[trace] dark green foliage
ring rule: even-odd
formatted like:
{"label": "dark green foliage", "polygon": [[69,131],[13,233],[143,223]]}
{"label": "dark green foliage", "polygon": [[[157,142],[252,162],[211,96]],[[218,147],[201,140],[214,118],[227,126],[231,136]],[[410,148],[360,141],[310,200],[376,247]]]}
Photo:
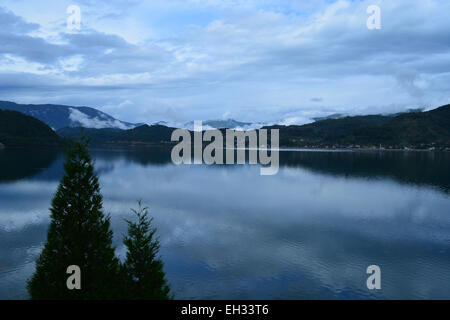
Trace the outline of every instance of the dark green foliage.
{"label": "dark green foliage", "polygon": [[450,146],[450,104],[427,112],[414,112],[402,114],[395,116],[382,116],[378,115],[347,117],[339,119],[330,119],[318,121],[313,123],[300,126],[277,126],[265,127],[268,129],[280,129],[280,145],[290,147],[307,146],[344,145],[364,145],[368,146],[372,145],[377,146],[381,144],[384,146],[417,146],[433,144],[444,146]]}
{"label": "dark green foliage", "polygon": [[171,138],[171,134],[175,129],[160,125],[154,125],[150,126],[146,125],[144,125],[128,130],[124,131],[123,139],[127,141],[135,141],[140,142],[153,143],[157,144],[160,143],[169,142]]}
{"label": "dark green foliage", "polygon": [[158,256],[160,245],[159,241],[156,237],[156,229],[151,226],[153,218],[148,218],[148,207],[142,207],[140,200],[138,211],[131,209],[137,215],[137,222],[126,220],[128,224],[128,236],[124,239],[124,243],[128,249],[125,262],[121,268],[125,276],[127,297],[129,299],[161,300],[171,298],[169,294],[170,289],[167,283],[163,269],[163,263]]}
{"label": "dark green foliage", "polygon": [[337,119],[327,119],[300,126],[293,125],[285,127],[284,126],[268,127],[280,129],[280,145],[284,146],[307,144],[317,144],[350,143],[354,143],[362,137],[357,138],[358,134],[356,133],[362,128],[366,128],[375,126],[379,126],[386,123],[392,119],[392,117],[376,115],[370,115],[368,116],[362,116],[348,117]]}
{"label": "dark green foliage", "polygon": [[384,126],[384,138],[399,144],[414,144],[434,142],[444,144],[450,142],[450,105],[447,105],[427,112],[423,112],[404,114],[398,116]]}
{"label": "dark green foliage", "polygon": [[60,146],[64,144],[64,140],[59,137],[51,128],[44,123],[30,116],[28,116],[19,112],[6,110],[0,110],[0,142],[7,146]]}
{"label": "dark green foliage", "polygon": [[[64,166],[65,174],[52,201],[51,212],[51,221],[47,236],[47,241],[36,263],[36,271],[28,283],[28,291],[32,299],[112,299],[117,297],[119,262],[115,255],[115,250],[112,244],[112,232],[110,228],[110,219],[102,213],[102,197],[97,176],[94,172],[94,167],[87,148],[87,142],[83,137],[80,142],[75,142],[73,147],[68,152]],[[66,270],[69,265],[78,265],[81,270],[81,290],[69,290],[66,286],[67,277]]]}
{"label": "dark green foliage", "polygon": [[106,144],[110,141],[116,141],[120,140],[121,135],[123,134],[124,130],[115,128],[104,128],[100,129],[90,128],[70,127],[66,127],[61,129],[57,130],[57,134],[62,137],[69,139],[76,139],[78,136],[81,129],[83,130],[83,134],[90,139],[92,145],[99,145]]}
{"label": "dark green foliage", "polygon": [[[107,128],[99,129],[92,129],[94,128],[85,129],[85,135],[92,139],[92,143],[95,145],[109,146],[116,145],[150,145],[171,144],[171,138],[172,132],[176,129],[160,125],[154,125],[150,126],[146,125],[127,130]],[[81,128],[69,127],[57,130],[57,132],[61,137],[70,138],[76,137]]]}

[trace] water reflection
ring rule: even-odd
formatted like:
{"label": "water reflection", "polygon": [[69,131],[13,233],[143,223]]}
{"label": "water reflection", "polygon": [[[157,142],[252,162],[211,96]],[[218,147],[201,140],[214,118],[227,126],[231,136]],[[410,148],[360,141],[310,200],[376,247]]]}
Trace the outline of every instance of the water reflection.
{"label": "water reflection", "polygon": [[[428,154],[404,156],[400,153],[386,156],[372,153],[356,154],[350,153],[282,152],[280,172],[274,176],[260,176],[258,166],[172,166],[169,152],[159,149],[153,153],[149,150],[97,150],[93,152],[100,177],[106,212],[111,214],[117,252],[123,256],[122,238],[127,230],[123,220],[139,198],[149,205],[161,237],[163,257],[168,277],[178,298],[450,298],[450,225],[447,169],[440,155],[431,158]],[[26,297],[25,280],[33,271],[33,263],[45,238],[50,200],[62,175],[62,158],[58,155],[47,169],[0,183],[0,298]],[[371,264],[378,264],[382,270],[382,291],[375,292],[367,291],[365,268]],[[423,176],[410,170],[424,172]]]}
{"label": "water reflection", "polygon": [[8,182],[18,180],[37,175],[46,171],[57,159],[60,154],[61,156],[61,150],[55,149],[38,150],[38,149],[33,150],[29,149],[15,149],[1,150],[0,148],[0,183]]}
{"label": "water reflection", "polygon": [[450,190],[450,153],[446,152],[394,152],[364,151],[362,152],[326,152],[327,156],[323,156],[323,153],[317,152],[282,152],[280,158],[281,163],[288,166],[301,167],[307,168],[316,172],[348,177],[376,178],[390,178],[403,183],[434,186],[448,193]]}
{"label": "water reflection", "polygon": [[[389,178],[402,183],[412,184],[435,187],[446,193],[450,193],[450,152],[416,152],[370,151],[340,152],[323,150],[319,151],[304,150],[300,152],[280,151],[280,167],[302,168],[324,174],[347,177],[355,177],[369,179]],[[23,179],[29,177],[35,177],[41,180],[59,180],[63,173],[62,165],[64,157],[63,150],[51,149],[40,150],[18,149],[16,150],[0,150],[0,183]],[[97,171],[101,174],[113,170],[112,166],[121,161],[133,163],[144,166],[164,166],[172,163],[170,155],[171,149],[164,147],[155,147],[153,148],[104,149],[93,149],[92,153],[97,162]]]}

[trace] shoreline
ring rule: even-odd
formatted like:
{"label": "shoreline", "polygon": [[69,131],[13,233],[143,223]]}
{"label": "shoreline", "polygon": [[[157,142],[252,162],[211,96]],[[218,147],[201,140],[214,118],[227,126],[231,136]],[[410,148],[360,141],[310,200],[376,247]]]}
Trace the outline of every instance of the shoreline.
{"label": "shoreline", "polygon": [[[272,150],[282,152],[293,151],[303,152],[301,151],[308,152],[356,152],[360,151],[369,152],[367,151],[378,152],[390,151],[399,152],[411,152],[409,151],[418,152],[449,152],[450,150],[445,150],[435,149],[431,150],[427,149],[411,149],[413,148],[405,149],[396,149],[392,148],[390,149],[368,148],[310,148],[288,147],[281,147]],[[250,150],[271,150],[270,148],[225,148],[223,149],[245,150],[249,151]]]}
{"label": "shoreline", "polygon": [[[449,152],[450,150],[436,148],[431,150],[429,149],[418,149],[410,148],[406,149],[392,148],[388,149],[372,148],[330,148],[316,147],[318,148],[310,147],[306,148],[298,147],[283,147],[283,146],[276,149],[264,148],[231,148],[223,147],[223,150],[229,150],[231,149],[236,150],[257,151],[262,150],[284,152],[294,151],[295,152]],[[99,149],[135,149],[158,148],[170,148],[175,145],[169,144],[147,144],[143,143],[137,144],[120,144],[92,145],[88,148]],[[49,145],[43,146],[30,145],[28,146],[6,146],[0,147],[0,150],[35,149],[64,149],[68,146],[53,146]]]}

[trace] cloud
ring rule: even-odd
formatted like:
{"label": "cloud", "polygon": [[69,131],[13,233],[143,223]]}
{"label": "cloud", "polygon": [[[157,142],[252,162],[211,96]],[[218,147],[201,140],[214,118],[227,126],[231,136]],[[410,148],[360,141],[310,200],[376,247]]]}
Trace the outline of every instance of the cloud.
{"label": "cloud", "polygon": [[422,82],[420,82],[420,76],[418,73],[411,71],[407,71],[398,74],[397,79],[401,87],[402,87],[406,90],[407,90],[410,95],[416,97],[421,97],[425,94],[423,90],[420,86],[420,83],[422,86],[427,85]]}
{"label": "cloud", "polygon": [[17,16],[10,11],[6,9],[0,7],[0,20],[2,25],[2,29],[0,31],[3,34],[13,33],[14,34],[26,34],[33,31],[37,30],[39,27],[39,25],[35,23],[30,23],[26,22],[22,17]]}
{"label": "cloud", "polygon": [[252,1],[130,1],[125,4],[118,1],[78,1],[82,11],[82,28],[78,33],[65,30],[65,11],[52,7],[45,16],[38,16],[32,9],[35,4],[28,1],[18,3],[6,0],[0,14],[0,43],[0,79],[9,89],[0,88],[1,98],[5,100],[19,97],[19,102],[55,102],[73,105],[117,106],[124,101],[132,100],[134,104],[116,110],[117,117],[130,122],[177,121],[222,118],[223,114],[230,114],[239,120],[269,122],[284,119],[288,122],[339,112],[354,114],[369,110],[389,111],[425,106],[437,106],[449,102],[450,54],[450,34],[446,14],[450,9],[450,4],[435,0],[423,1],[415,0],[379,1],[382,17],[382,30],[368,30],[366,26],[366,7],[374,1],[304,1],[300,2]]}
{"label": "cloud", "polygon": [[129,126],[118,120],[113,120],[106,117],[102,119],[99,117],[91,117],[84,113],[74,108],[70,108],[70,113],[69,117],[73,124],[84,127],[101,129],[102,128],[110,128],[129,129],[134,126]]}
{"label": "cloud", "polygon": [[314,121],[309,118],[299,117],[290,117],[282,120],[280,123],[282,125],[288,126],[293,125],[301,125],[313,122]]}

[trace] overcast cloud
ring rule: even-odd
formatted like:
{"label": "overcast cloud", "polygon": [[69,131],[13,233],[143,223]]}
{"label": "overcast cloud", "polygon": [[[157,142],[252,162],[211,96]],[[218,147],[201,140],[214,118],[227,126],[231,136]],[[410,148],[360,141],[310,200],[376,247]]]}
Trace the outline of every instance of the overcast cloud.
{"label": "overcast cloud", "polygon": [[[60,1],[2,0],[0,7],[0,99],[24,103],[55,103],[94,107],[128,122],[181,121],[232,118],[243,121],[279,122],[287,124],[308,122],[311,118],[333,113],[366,114],[395,112],[418,107],[433,108],[450,102],[450,2],[434,0],[304,1],[240,0],[160,0],[138,1],[98,0]],[[382,25],[381,30],[368,30],[366,8],[372,4],[380,5]],[[67,7],[73,4],[81,8],[81,30],[66,29]]]}

